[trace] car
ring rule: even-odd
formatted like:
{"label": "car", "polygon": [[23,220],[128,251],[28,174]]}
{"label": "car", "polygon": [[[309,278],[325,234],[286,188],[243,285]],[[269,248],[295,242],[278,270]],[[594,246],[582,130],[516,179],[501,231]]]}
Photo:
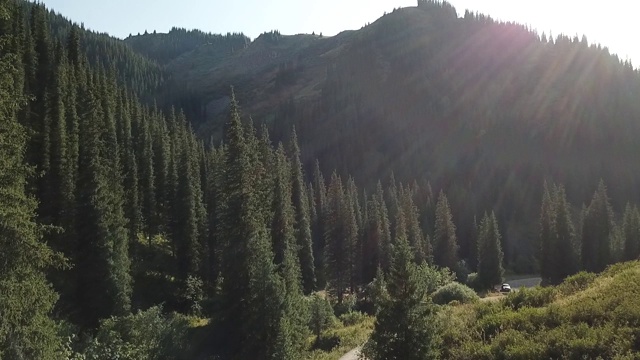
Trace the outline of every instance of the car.
{"label": "car", "polygon": [[500,292],[511,292],[511,288],[509,284],[507,283],[505,283],[501,285]]}

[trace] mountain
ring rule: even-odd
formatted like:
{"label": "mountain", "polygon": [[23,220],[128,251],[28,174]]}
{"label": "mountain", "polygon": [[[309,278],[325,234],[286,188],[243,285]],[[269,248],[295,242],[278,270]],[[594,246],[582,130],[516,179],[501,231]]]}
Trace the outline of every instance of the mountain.
{"label": "mountain", "polygon": [[[587,201],[601,178],[609,185],[614,207],[621,209],[627,201],[637,201],[640,196],[640,164],[635,160],[640,144],[640,102],[640,75],[628,62],[622,62],[600,45],[589,44],[587,40],[562,36],[552,39],[518,24],[497,22],[483,15],[466,12],[460,19],[449,4],[426,1],[415,7],[399,9],[356,31],[346,31],[334,37],[301,34],[288,36],[275,32],[265,33],[250,43],[230,34],[226,46],[209,40],[174,57],[164,65],[171,78],[163,92],[165,102],[182,106],[200,137],[220,141],[230,85],[234,88],[245,115],[257,123],[266,123],[275,142],[286,138],[292,126],[296,126],[307,171],[317,158],[325,173],[337,169],[342,175],[352,174],[358,182],[372,188],[378,179],[389,179],[392,173],[398,180],[428,182],[436,189],[442,188],[449,194],[462,237],[469,236],[473,216],[495,209],[502,225],[508,228],[507,248],[524,246],[524,252],[530,254],[537,223],[529,221],[537,212],[544,179],[564,183],[569,197],[576,205]],[[142,49],[169,46],[171,35],[149,34],[128,38],[125,42],[159,62],[167,57]],[[507,256],[514,261],[520,249]],[[228,45],[236,37],[236,46]]]}

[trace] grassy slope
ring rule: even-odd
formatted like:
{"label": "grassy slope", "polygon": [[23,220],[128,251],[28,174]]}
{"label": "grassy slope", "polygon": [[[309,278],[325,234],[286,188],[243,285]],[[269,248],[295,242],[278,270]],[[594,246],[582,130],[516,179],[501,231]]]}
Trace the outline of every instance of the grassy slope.
{"label": "grassy slope", "polygon": [[[310,351],[307,359],[312,360],[334,360],[339,358],[351,350],[365,343],[373,329],[374,319],[373,317],[365,317],[353,325],[343,326],[325,331],[322,335],[323,338],[338,338],[340,343],[329,351],[325,351],[318,349]],[[314,339],[310,338],[310,344],[312,344]]]}
{"label": "grassy slope", "polygon": [[510,295],[500,302],[485,302],[473,305],[445,308],[441,313],[443,345],[443,359],[538,359],[555,358],[578,359],[635,359],[640,348],[640,262],[630,262],[612,266],[598,277],[583,273],[570,278],[558,287],[524,290]]}

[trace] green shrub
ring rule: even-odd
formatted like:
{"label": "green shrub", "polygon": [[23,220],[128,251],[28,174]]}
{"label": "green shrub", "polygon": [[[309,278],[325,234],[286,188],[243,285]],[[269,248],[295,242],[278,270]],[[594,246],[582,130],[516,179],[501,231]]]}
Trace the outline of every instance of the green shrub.
{"label": "green shrub", "polygon": [[423,264],[418,267],[418,277],[420,285],[425,290],[427,295],[431,294],[443,286],[447,284],[451,283],[456,279],[456,275],[447,268],[438,268],[431,266],[427,264]]}
{"label": "green shrub", "polygon": [[465,260],[461,260],[456,263],[456,265],[454,270],[455,272],[456,280],[461,283],[466,284],[468,277],[469,276],[471,272],[468,265]]}
{"label": "green shrub", "polygon": [[586,289],[590,285],[594,282],[597,277],[596,274],[583,271],[568,277],[558,287],[558,291],[564,295],[570,295]]}
{"label": "green shrub", "polygon": [[318,294],[315,294],[310,297],[309,310],[309,327],[317,338],[319,338],[322,331],[329,329],[336,324],[337,320],[334,315],[332,307],[326,299]]}
{"label": "green shrub", "polygon": [[313,349],[316,349],[328,352],[332,350],[336,347],[340,345],[341,340],[340,337],[334,334],[324,335],[317,338],[316,339],[313,345]]}
{"label": "green shrub", "polygon": [[333,307],[334,312],[335,316],[339,317],[344,314],[355,311],[356,308],[357,298],[355,295],[347,295],[349,296],[344,296],[342,303],[336,303]]}
{"label": "green shrub", "polygon": [[477,301],[479,298],[477,294],[470,288],[465,285],[456,282],[452,282],[439,288],[432,296],[434,303],[442,305],[448,304],[453,301],[457,301],[460,303],[468,303]]}
{"label": "green shrub", "polygon": [[614,276],[619,274],[627,270],[631,269],[636,268],[640,265],[640,261],[631,261],[629,262],[618,263],[608,266],[607,269],[601,274],[604,276]]}
{"label": "green shrub", "polygon": [[504,306],[512,309],[517,310],[523,307],[541,307],[550,304],[555,299],[556,293],[555,288],[549,287],[542,287],[538,286],[534,288],[524,288],[511,292],[504,301]]}
{"label": "green shrub", "polygon": [[477,273],[473,272],[474,273],[471,273],[467,276],[466,285],[475,290],[478,291],[480,290],[480,285],[478,281],[478,277]]}
{"label": "green shrub", "polygon": [[343,314],[339,317],[340,321],[345,325],[343,326],[352,326],[362,322],[367,319],[366,315],[358,311],[353,311],[345,314]]}
{"label": "green shrub", "polygon": [[88,359],[152,360],[161,359],[179,359],[187,350],[187,340],[188,322],[186,318],[178,316],[163,316],[161,307],[153,307],[145,311],[140,311],[135,314],[103,320],[94,339],[89,344],[85,353]]}

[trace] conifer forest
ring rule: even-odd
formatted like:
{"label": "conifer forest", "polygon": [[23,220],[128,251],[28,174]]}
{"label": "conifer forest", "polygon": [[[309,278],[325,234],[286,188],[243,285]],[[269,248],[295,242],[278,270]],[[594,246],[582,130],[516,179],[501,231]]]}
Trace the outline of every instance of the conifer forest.
{"label": "conifer forest", "polygon": [[[0,359],[137,360],[184,359],[259,360],[338,359],[354,349],[356,359],[636,359],[640,350],[640,105],[640,71],[584,38],[540,34],[524,25],[494,20],[484,14],[457,11],[445,1],[418,0],[417,6],[398,9],[359,29],[329,37],[315,34],[285,35],[274,29],[253,40],[241,33],[214,34],[174,27],[169,33],[146,32],[123,39],[92,31],[38,3],[21,0],[0,0]],[[500,294],[497,290],[508,279],[533,279],[540,285]]]}

